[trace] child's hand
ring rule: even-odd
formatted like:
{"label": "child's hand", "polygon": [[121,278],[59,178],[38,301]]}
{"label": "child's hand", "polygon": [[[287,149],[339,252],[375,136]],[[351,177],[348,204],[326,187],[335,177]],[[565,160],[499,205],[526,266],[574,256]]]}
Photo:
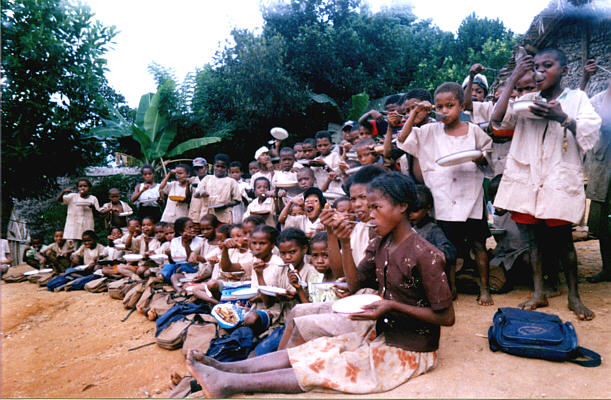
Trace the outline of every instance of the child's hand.
{"label": "child's hand", "polygon": [[349,152],[351,150],[352,146],[353,145],[349,142],[345,140],[343,140],[340,145],[340,147],[344,149],[344,152]]}
{"label": "child's hand", "polygon": [[533,106],[532,104],[529,108],[533,114],[553,121],[562,122],[569,116],[563,111],[560,103],[556,101],[547,102],[535,101]]}
{"label": "child's hand", "polygon": [[294,270],[290,270],[288,273],[289,282],[293,287],[297,289],[301,288],[299,281],[300,280],[298,275],[296,271]]}
{"label": "child's hand", "polygon": [[587,60],[584,66],[584,75],[589,78],[592,75],[598,70],[598,68],[596,64],[594,59],[591,59]]}
{"label": "child's hand", "polygon": [[65,193],[73,192],[73,188],[71,187],[66,187],[68,188],[64,188],[62,191],[62,193],[66,194]]}
{"label": "child's hand", "polygon": [[486,159],[484,155],[482,154],[481,156],[473,160],[472,161],[477,165],[484,166],[488,164]]}
{"label": "child's hand", "polygon": [[276,297],[281,301],[292,301],[296,294],[288,292],[285,294],[277,294]]}
{"label": "child's hand", "polygon": [[229,249],[230,248],[236,248],[240,247],[238,242],[234,239],[228,238],[230,239],[227,239],[221,244],[225,247]]}
{"label": "child's hand", "polygon": [[330,171],[328,175],[328,178],[329,182],[333,181],[338,179],[338,176],[336,172],[334,171]]}
{"label": "child's hand", "polygon": [[383,119],[383,115],[379,112],[376,110],[370,110],[369,114],[372,118],[376,120],[380,120]]}
{"label": "child's hand", "polygon": [[333,228],[337,222],[335,218],[335,214],[336,214],[335,210],[331,208],[323,208],[320,215],[319,216],[321,223],[327,228]]}
{"label": "child's hand", "polygon": [[394,127],[400,124],[402,119],[402,118],[397,111],[391,111],[387,116],[387,120],[388,124],[392,127]]}
{"label": "child's hand", "polygon": [[412,112],[417,113],[424,111],[430,112],[432,110],[433,106],[430,102],[426,101],[422,101],[415,104],[413,109]]}
{"label": "child's hand", "polygon": [[193,252],[189,255],[187,262],[192,263],[197,263],[198,261],[198,257],[197,253]]}
{"label": "child's hand", "polygon": [[282,189],[278,191],[277,196],[278,198],[282,198],[286,196],[287,192],[284,190]]}
{"label": "child's hand", "polygon": [[352,221],[346,220],[341,220],[334,228],[334,232],[337,237],[341,240],[349,240],[353,231],[354,225]]}
{"label": "child's hand", "polygon": [[275,192],[270,190],[270,192],[269,190],[266,194],[265,193],[266,197],[274,198],[275,196]]}
{"label": "child's hand", "polygon": [[469,72],[469,76],[472,80],[478,73],[485,71],[485,69],[482,64],[477,63],[473,65],[472,65]]}
{"label": "child's hand", "polygon": [[266,263],[261,260],[257,260],[253,262],[253,268],[255,271],[257,275],[262,275],[267,265]]}
{"label": "child's hand", "polygon": [[377,320],[387,313],[392,310],[392,301],[388,300],[381,300],[362,307],[365,311],[363,312],[350,315],[350,318],[354,320]]}
{"label": "child's hand", "polygon": [[173,169],[169,171],[168,174],[168,175],[173,176],[176,174],[176,169]]}
{"label": "child's hand", "polygon": [[520,59],[515,68],[512,74],[512,77],[515,77],[516,80],[521,78],[526,72],[534,70],[534,59],[531,55],[526,55]]}
{"label": "child's hand", "polygon": [[346,170],[349,169],[349,168],[348,164],[344,161],[340,161],[338,166],[342,174],[345,174]]}
{"label": "child's hand", "polygon": [[214,256],[207,258],[208,263],[211,265],[217,264],[219,261],[218,257]]}

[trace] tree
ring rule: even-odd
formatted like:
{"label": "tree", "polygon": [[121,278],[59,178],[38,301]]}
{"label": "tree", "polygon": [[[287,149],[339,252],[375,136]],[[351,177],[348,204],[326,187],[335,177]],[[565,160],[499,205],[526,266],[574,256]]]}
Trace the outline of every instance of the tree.
{"label": "tree", "polygon": [[2,84],[2,197],[5,216],[10,197],[23,198],[55,185],[56,177],[80,172],[83,167],[103,162],[110,149],[99,142],[84,139],[84,135],[100,123],[101,118],[108,115],[108,105],[117,106],[124,102],[123,97],[110,88],[104,76],[106,62],[103,57],[116,33],[114,27],[106,27],[94,19],[89,7],[58,0],[2,0],[2,73],[4,80]]}

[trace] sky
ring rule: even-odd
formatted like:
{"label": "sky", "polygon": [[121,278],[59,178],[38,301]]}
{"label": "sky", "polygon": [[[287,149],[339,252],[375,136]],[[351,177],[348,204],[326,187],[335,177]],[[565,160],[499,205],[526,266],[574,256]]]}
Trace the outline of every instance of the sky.
{"label": "sky", "polygon": [[[111,86],[125,97],[131,107],[137,107],[141,95],[155,91],[155,81],[146,68],[153,62],[173,69],[179,82],[187,75],[211,61],[217,51],[229,43],[232,28],[242,28],[257,32],[262,25],[261,5],[269,4],[272,0],[83,0],[91,7],[96,19],[107,25],[116,25],[118,32],[110,51],[106,54],[108,71],[106,76]],[[414,14],[420,19],[430,19],[443,30],[455,32],[463,19],[474,11],[478,17],[499,18],[510,29],[520,35],[527,30],[534,17],[546,7],[550,0],[514,0],[507,2],[484,0],[412,0],[365,0],[374,12],[396,3],[402,4],[407,3],[412,4]]]}

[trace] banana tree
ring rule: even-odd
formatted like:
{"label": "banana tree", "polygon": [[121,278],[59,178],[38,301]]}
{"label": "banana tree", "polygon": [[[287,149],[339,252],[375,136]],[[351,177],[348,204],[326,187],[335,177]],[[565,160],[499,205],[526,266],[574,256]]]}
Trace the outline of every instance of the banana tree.
{"label": "banana tree", "polygon": [[150,93],[142,96],[137,110],[134,124],[128,121],[117,111],[111,108],[114,120],[103,120],[104,125],[93,130],[91,137],[101,140],[112,138],[121,138],[128,137],[136,141],[140,147],[140,155],[133,157],[144,163],[150,164],[157,168],[161,167],[167,173],[165,165],[173,161],[163,161],[169,158],[178,156],[188,151],[206,146],[220,141],[221,137],[230,132],[229,128],[222,129],[214,133],[214,135],[191,139],[178,144],[173,149],[168,148],[177,136],[176,124],[170,121],[166,112],[162,110],[161,104],[163,93],[174,89],[174,82],[168,79],[158,90],[155,94]]}

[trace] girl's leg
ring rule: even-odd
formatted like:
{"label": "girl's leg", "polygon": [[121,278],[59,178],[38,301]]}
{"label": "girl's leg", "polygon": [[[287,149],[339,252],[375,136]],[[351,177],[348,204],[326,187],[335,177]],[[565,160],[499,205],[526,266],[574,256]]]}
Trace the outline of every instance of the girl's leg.
{"label": "girl's leg", "polygon": [[[303,392],[299,386],[296,375],[290,366],[277,369],[271,369],[264,372],[256,372],[236,373],[221,371],[205,364],[197,360],[193,350],[187,357],[187,366],[192,375],[200,384],[207,397],[212,398],[225,398],[237,393],[256,392],[299,393]],[[276,354],[282,352],[275,352],[267,355],[243,361],[243,363],[261,364],[263,358],[274,359]],[[288,356],[284,356],[287,364],[288,364]],[[280,355],[279,359],[284,358]],[[285,364],[283,362],[277,365]]]}
{"label": "girl's leg", "polygon": [[472,247],[474,251],[479,274],[480,278],[480,295],[478,300],[478,304],[483,305],[493,305],[494,303],[490,294],[489,289],[489,269],[488,256],[486,251],[485,244],[479,241],[472,241]]}
{"label": "girl's leg", "polygon": [[573,242],[571,224],[559,227],[549,228],[557,242],[559,246],[559,260],[564,270],[568,288],[568,307],[582,320],[590,320],[594,318],[594,313],[582,304],[578,291],[578,267],[576,251]]}
{"label": "girl's leg", "polygon": [[530,299],[524,302],[519,305],[520,308],[533,310],[540,307],[548,306],[548,302],[543,289],[543,283],[542,260],[539,243],[544,239],[544,233],[539,225],[535,225],[516,223],[523,236],[527,238],[529,245],[529,250],[528,259],[533,272],[533,285],[534,289]]}
{"label": "girl's leg", "polygon": [[231,362],[220,362],[210,357],[205,356],[204,354],[193,349],[189,354],[194,361],[200,362],[221,371],[244,374],[249,373],[257,373],[290,368],[290,364],[287,351],[281,350],[256,357],[239,361]]}

